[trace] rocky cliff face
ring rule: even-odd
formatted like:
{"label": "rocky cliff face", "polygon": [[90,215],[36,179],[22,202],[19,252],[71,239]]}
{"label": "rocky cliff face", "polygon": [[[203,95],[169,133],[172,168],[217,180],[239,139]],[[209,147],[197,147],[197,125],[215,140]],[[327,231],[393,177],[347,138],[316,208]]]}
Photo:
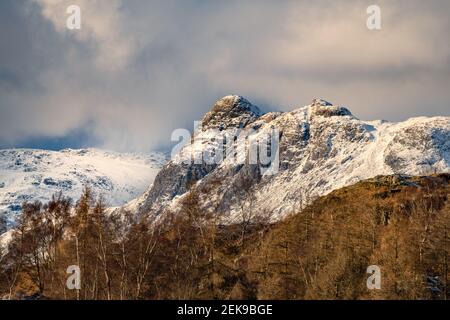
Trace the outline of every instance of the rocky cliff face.
{"label": "rocky cliff face", "polygon": [[[450,117],[416,118],[399,123],[380,121],[360,121],[347,108],[335,105],[317,98],[309,105],[286,113],[274,112],[264,114],[247,100],[239,96],[227,96],[217,102],[202,120],[202,126],[195,131],[192,143],[186,146],[170,161],[164,166],[157,176],[152,187],[135,205],[127,208],[157,217],[167,210],[176,211],[180,209],[180,200],[193,191],[199,196],[199,205],[204,211],[216,213],[225,221],[239,220],[245,210],[252,216],[269,216],[273,219],[279,219],[301,208],[315,197],[323,195],[331,191],[377,175],[403,174],[408,175],[422,175],[441,172],[450,172]],[[267,172],[258,157],[256,163],[249,161],[248,140],[260,141],[275,133],[278,153],[268,152],[272,157],[272,165],[276,165],[276,171]],[[191,161],[201,154],[205,155],[202,161]],[[206,161],[216,157],[216,161]]]}

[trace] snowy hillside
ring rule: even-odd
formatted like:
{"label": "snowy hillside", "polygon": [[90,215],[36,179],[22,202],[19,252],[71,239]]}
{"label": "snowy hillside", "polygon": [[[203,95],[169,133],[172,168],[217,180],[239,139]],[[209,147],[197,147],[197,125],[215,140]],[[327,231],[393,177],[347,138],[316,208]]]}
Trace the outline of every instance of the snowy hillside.
{"label": "snowy hillside", "polygon": [[[228,96],[218,101],[203,119],[201,128],[197,130],[192,143],[184,147],[159,173],[152,187],[145,195],[148,199],[141,199],[137,209],[142,213],[159,217],[166,210],[179,211],[181,201],[186,195],[195,192],[200,197],[199,204],[204,210],[219,214],[227,221],[239,218],[242,210],[250,210],[256,215],[269,215],[275,220],[297,211],[315,197],[324,195],[333,190],[379,175],[403,174],[408,175],[425,175],[450,172],[450,117],[415,118],[399,123],[392,123],[384,121],[362,121],[357,118],[345,107],[337,106],[320,99],[315,99],[310,105],[287,112],[274,112],[263,114],[247,100],[239,96]],[[215,150],[215,154],[222,152],[222,143],[217,134],[223,130],[233,134],[253,131],[253,137],[258,137],[271,132],[275,127],[279,132],[279,171],[273,175],[265,175],[259,165],[246,164],[244,158],[237,162],[226,154],[223,160],[216,164],[201,163],[188,163],[192,156],[206,150]],[[245,140],[234,139],[233,144],[236,152],[245,147]]]}
{"label": "snowy hillside", "polygon": [[97,195],[102,193],[110,206],[120,206],[142,194],[153,181],[162,166],[166,161],[166,157],[163,153],[140,154],[124,154],[94,149],[51,151],[24,149],[11,149],[9,150],[0,150],[0,218],[6,219],[9,224],[21,209],[21,204],[25,201],[48,201],[54,193],[62,191],[65,196],[70,196],[76,201],[80,195],[84,186],[91,186]]}

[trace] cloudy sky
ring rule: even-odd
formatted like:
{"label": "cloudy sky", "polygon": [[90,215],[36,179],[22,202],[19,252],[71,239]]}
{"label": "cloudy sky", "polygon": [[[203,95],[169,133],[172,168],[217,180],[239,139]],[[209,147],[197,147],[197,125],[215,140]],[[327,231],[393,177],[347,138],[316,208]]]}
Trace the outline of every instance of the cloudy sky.
{"label": "cloudy sky", "polygon": [[[161,148],[169,144],[172,130],[180,127],[192,129],[194,120],[198,120],[219,97],[229,94],[240,94],[266,110],[288,110],[308,104],[316,96],[347,107],[360,119],[385,119],[395,121],[419,115],[450,115],[450,4],[448,0],[333,1],[243,0],[238,1],[200,0],[0,0],[0,147],[76,148],[93,146],[122,151],[143,151]],[[66,8],[73,4],[80,5],[82,12],[82,28],[76,32],[66,29]],[[366,28],[367,6],[378,4],[382,11],[382,30],[372,32]]]}

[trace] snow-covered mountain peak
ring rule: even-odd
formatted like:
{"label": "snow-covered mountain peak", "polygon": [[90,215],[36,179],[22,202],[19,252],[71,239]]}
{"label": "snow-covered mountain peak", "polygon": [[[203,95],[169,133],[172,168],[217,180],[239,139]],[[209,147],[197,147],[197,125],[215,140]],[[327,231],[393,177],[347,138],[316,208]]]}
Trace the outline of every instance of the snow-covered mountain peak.
{"label": "snow-covered mountain peak", "polygon": [[316,98],[314,99],[313,99],[310,105],[313,106],[332,106],[333,104],[321,98]]}
{"label": "snow-covered mountain peak", "polygon": [[[222,98],[205,117],[204,122],[212,128],[231,128],[230,132],[249,131],[256,137],[271,134],[275,128],[279,135],[278,150],[278,171],[272,175],[264,175],[260,165],[249,164],[245,161],[232,161],[235,154],[246,156],[246,152],[237,152],[246,147],[238,138],[232,144],[237,153],[229,153],[230,157],[224,156],[220,163],[191,163],[177,160],[191,159],[191,155],[207,150],[209,154],[223,153],[217,135],[222,134],[207,129],[198,133],[195,139],[181,150],[174,160],[167,163],[156,177],[153,186],[139,202],[138,212],[158,216],[166,210],[176,211],[185,195],[196,191],[205,196],[199,202],[200,207],[223,216],[224,220],[229,221],[238,218],[244,202],[249,202],[255,213],[270,214],[277,220],[297,210],[315,197],[374,176],[395,174],[416,175],[425,175],[450,172],[450,117],[415,118],[399,123],[380,121],[364,121],[354,117],[347,108],[335,105],[322,99],[315,99],[310,105],[287,112],[271,112],[261,115],[257,112],[251,112],[254,108],[248,101],[237,96]],[[241,112],[232,113],[235,108]]]}
{"label": "snow-covered mountain peak", "polygon": [[259,117],[263,114],[259,108],[248,101],[248,100],[241,96],[235,95],[230,95],[222,98],[215,103],[210,111],[206,113],[202,120],[202,129],[217,129],[224,130],[230,128],[242,128]]}
{"label": "snow-covered mountain peak", "polygon": [[309,106],[311,110],[311,115],[314,116],[332,117],[335,116],[348,116],[353,117],[352,113],[345,107],[341,106],[337,106],[323,99],[314,99]]}

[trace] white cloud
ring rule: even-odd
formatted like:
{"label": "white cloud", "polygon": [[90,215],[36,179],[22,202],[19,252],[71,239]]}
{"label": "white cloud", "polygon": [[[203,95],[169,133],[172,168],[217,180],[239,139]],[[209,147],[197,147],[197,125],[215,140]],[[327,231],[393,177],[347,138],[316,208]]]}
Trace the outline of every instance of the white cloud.
{"label": "white cloud", "polygon": [[[87,43],[94,52],[94,57],[96,65],[102,70],[107,71],[115,71],[126,67],[135,54],[136,44],[132,34],[128,34],[123,26],[125,22],[121,13],[122,0],[32,0],[41,5],[43,16],[53,23],[56,30],[61,33],[74,36],[77,40]],[[75,5],[80,6],[82,26],[81,30],[69,30],[66,26],[66,21],[69,16],[66,11],[70,5]]]}
{"label": "white cloud", "polygon": [[[336,103],[345,104],[358,116],[365,119],[384,118],[396,120],[418,115],[448,115],[450,102],[450,43],[448,39],[450,3],[446,1],[425,2],[418,0],[379,1],[383,20],[381,31],[369,31],[366,26],[368,0],[314,1],[257,1],[137,0],[131,1],[109,0],[30,0],[35,3],[24,24],[8,29],[21,30],[15,41],[30,49],[16,56],[12,50],[0,51],[0,144],[6,142],[14,143],[35,136],[60,136],[87,125],[95,140],[100,140],[102,146],[119,150],[146,150],[169,142],[171,130],[180,127],[191,127],[220,95],[232,93],[245,95],[251,101],[286,110],[306,104],[314,97],[322,97]],[[82,9],[82,31],[76,32],[65,29],[68,4],[78,4]],[[8,34],[2,35],[0,27],[0,41],[15,38]],[[17,7],[19,2],[8,0]]]}

